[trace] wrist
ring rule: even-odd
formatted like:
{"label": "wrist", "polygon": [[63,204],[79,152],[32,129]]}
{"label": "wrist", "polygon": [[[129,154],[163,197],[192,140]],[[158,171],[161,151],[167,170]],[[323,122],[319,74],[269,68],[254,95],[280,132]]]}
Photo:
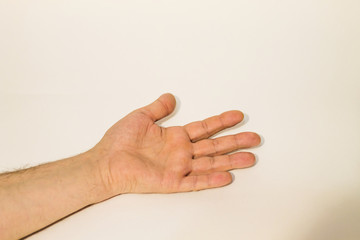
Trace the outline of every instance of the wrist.
{"label": "wrist", "polygon": [[89,151],[80,154],[82,161],[84,161],[87,163],[84,165],[88,166],[86,177],[88,180],[89,191],[91,202],[91,204],[97,203],[112,197],[115,195],[112,190],[110,181],[108,175],[108,166],[105,162],[106,160],[105,156],[98,151],[94,149],[90,149]]}

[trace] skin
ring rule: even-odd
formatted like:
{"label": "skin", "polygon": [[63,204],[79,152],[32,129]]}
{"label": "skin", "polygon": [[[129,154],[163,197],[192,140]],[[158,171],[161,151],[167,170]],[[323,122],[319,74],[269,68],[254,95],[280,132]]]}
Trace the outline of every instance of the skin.
{"label": "skin", "polygon": [[261,141],[258,134],[250,132],[246,132],[212,139],[208,138],[220,131],[233,126],[242,121],[244,116],[242,112],[235,110],[182,126],[164,128],[157,125],[157,121],[169,115],[174,110],[176,102],[174,96],[168,93],[162,95],[154,102],[132,112],[116,123],[108,130],[98,144],[88,151],[76,156],[24,170],[0,175],[0,239],[17,239],[32,233],[78,210],[120,194],[131,193],[169,193],[195,191],[225,186],[233,181],[229,170],[249,167],[255,164],[255,156],[249,152],[239,152],[227,154],[236,150],[249,148],[259,145]]}

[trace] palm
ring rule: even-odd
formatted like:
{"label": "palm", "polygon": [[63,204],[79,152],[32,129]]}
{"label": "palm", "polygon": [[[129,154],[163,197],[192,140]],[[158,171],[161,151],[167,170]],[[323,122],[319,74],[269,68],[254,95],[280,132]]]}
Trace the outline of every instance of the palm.
{"label": "palm", "polygon": [[108,155],[109,177],[112,185],[116,188],[115,192],[173,192],[197,190],[225,185],[231,182],[231,175],[226,171],[235,168],[247,167],[254,164],[254,156],[249,153],[239,153],[228,155],[223,154],[240,148],[249,147],[259,144],[259,136],[253,133],[246,133],[214,139],[208,139],[211,135],[223,129],[234,125],[242,120],[242,112],[232,111],[201,121],[188,124],[183,127],[174,127],[164,128],[157,125],[155,121],[167,115],[173,110],[175,105],[171,105],[174,98],[170,95],[163,95],[161,100],[131,113],[110,128],[100,143],[105,148]]}

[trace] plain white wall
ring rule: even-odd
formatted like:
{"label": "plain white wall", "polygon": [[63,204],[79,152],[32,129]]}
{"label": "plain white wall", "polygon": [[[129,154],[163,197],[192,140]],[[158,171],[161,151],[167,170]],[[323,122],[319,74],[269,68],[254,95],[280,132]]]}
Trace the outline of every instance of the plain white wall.
{"label": "plain white wall", "polygon": [[251,150],[259,156],[258,163],[254,168],[232,171],[235,177],[233,184],[224,188],[191,193],[163,195],[124,195],[85,209],[30,237],[31,240],[60,239],[241,239],[311,240],[360,239],[360,205],[360,16],[360,2],[356,0],[289,0],[221,1],[217,0],[169,1],[86,1],[82,0],[64,1],[18,1],[2,0],[0,7],[0,171],[16,169],[75,155],[92,147],[112,124],[129,112],[152,101],[164,92],[172,92],[178,99],[177,113],[161,124],[165,126],[181,125],[232,109],[243,110],[249,118],[245,123],[226,132],[256,131],[264,137],[264,146]]}

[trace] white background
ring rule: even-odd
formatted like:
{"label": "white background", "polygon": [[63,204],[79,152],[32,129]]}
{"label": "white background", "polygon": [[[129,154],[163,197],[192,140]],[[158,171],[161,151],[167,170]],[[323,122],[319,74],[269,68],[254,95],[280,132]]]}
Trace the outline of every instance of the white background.
{"label": "white background", "polygon": [[222,1],[218,0],[146,1],[87,1],[83,0],[61,1],[19,1],[1,0],[0,7],[0,171],[12,170],[75,155],[91,148],[111,125],[130,111],[149,103],[165,92],[171,92],[179,99],[176,113],[162,125],[181,125],[232,109],[242,110],[247,116],[245,123],[226,132],[255,131],[261,134],[264,140],[263,146],[251,150],[258,155],[258,164],[253,168],[232,171],[235,181],[225,188],[189,193],[174,194],[122,195],[83,210],[28,238],[29,240],[96,239],[242,239],[311,240],[360,239],[360,0],[286,0]]}

